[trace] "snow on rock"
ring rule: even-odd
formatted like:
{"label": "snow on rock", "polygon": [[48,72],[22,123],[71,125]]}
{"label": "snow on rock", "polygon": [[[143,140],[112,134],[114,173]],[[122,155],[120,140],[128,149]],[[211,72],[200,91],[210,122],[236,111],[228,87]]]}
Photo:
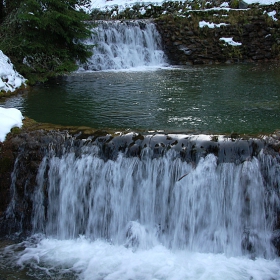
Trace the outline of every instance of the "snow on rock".
{"label": "snow on rock", "polygon": [[228,2],[224,2],[220,5],[221,9],[223,7],[228,8],[229,7],[229,3]]}
{"label": "snow on rock", "polygon": [[0,107],[0,142],[3,142],[5,139],[7,134],[9,133],[12,128],[17,127],[21,127],[22,125],[23,116],[19,110],[14,108],[4,108]]}
{"label": "snow on rock", "polygon": [[218,27],[219,29],[219,27],[229,25],[225,23],[216,24],[214,23],[207,22],[203,20],[204,21],[200,21],[199,23],[199,27],[202,28],[206,26],[209,28],[214,28]]}
{"label": "snow on rock", "polygon": [[0,92],[3,91],[9,91],[13,92],[23,84],[25,84],[26,80],[25,78],[16,71],[15,70],[13,65],[8,57],[0,50]]}
{"label": "snow on rock", "polygon": [[[127,8],[127,7],[131,7],[136,4],[147,4],[149,3],[155,5],[161,5],[166,1],[164,0],[91,0],[90,8],[88,9],[88,13],[89,12],[94,9],[107,10],[105,9],[109,10],[116,6],[118,6],[120,10]],[[270,5],[280,1],[280,0],[244,0],[242,1],[248,4],[258,3],[261,5]],[[226,8],[230,9],[227,1],[225,1],[217,8],[222,9]],[[176,2],[180,2],[177,0],[169,0]],[[211,3],[211,1],[208,2]]]}
{"label": "snow on rock", "polygon": [[117,6],[121,8],[130,7],[138,3],[139,4],[146,3],[161,4],[165,1],[163,0],[156,0],[150,1],[144,0],[140,1],[134,0],[92,0],[91,2],[91,6],[90,10],[97,9],[110,9],[110,7],[112,8],[115,6]]}
{"label": "snow on rock", "polygon": [[279,20],[274,16],[277,14],[275,10],[267,13],[268,15],[269,16],[275,21]]}
{"label": "snow on rock", "polygon": [[257,3],[261,5],[271,5],[275,4],[275,3],[280,1],[280,0],[244,0],[242,1],[248,4],[257,4]]}
{"label": "snow on rock", "polygon": [[223,37],[224,38],[220,38],[220,41],[224,41],[226,44],[234,46],[238,46],[242,45],[242,43],[233,41],[233,40],[232,36],[231,38],[227,38]]}

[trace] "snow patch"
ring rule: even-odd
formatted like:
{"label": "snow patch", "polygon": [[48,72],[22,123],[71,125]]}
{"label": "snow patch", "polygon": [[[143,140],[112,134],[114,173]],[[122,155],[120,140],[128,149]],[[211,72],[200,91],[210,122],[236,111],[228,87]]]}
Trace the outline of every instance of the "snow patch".
{"label": "snow patch", "polygon": [[206,26],[209,28],[220,28],[218,27],[229,25],[225,23],[216,24],[214,23],[207,22],[203,20],[204,21],[200,21],[199,23],[199,27],[202,28]]}
{"label": "snow patch", "polygon": [[12,128],[17,127],[21,127],[23,118],[22,114],[18,109],[12,108],[4,108],[0,107],[0,142],[6,141],[5,140],[6,136],[10,131]]}
{"label": "snow patch", "polygon": [[[132,7],[137,4],[139,5],[144,4],[161,5],[166,1],[162,0],[151,0],[153,1],[147,0],[91,0],[91,3],[89,8],[82,7],[88,12],[89,12],[95,9],[105,10],[109,11],[115,8],[116,7],[118,7],[119,11],[119,12],[124,10],[127,8]],[[244,3],[251,4],[258,3],[261,5],[270,5],[280,1],[280,0],[243,0]],[[217,7],[210,9],[203,10],[201,11],[214,10],[227,10],[227,11],[231,9],[229,6],[229,2],[224,2],[218,7]],[[177,0],[171,0],[171,2],[180,2]],[[207,2],[205,2],[211,4],[211,1]]]}
{"label": "snow patch", "polygon": [[275,4],[275,3],[280,1],[280,0],[244,0],[244,2],[250,5],[251,4],[257,4],[257,3],[261,5],[271,5]]}
{"label": "snow patch", "polygon": [[224,38],[220,38],[220,41],[223,41],[227,44],[233,46],[238,46],[242,45],[242,43],[233,41],[233,40],[232,36],[231,38],[227,38],[223,37]]}
{"label": "snow patch", "polygon": [[277,14],[275,10],[274,11],[268,12],[267,15],[271,17],[274,21],[275,21],[279,20],[274,16]]}
{"label": "snow patch", "polygon": [[23,84],[25,84],[26,80],[26,79],[15,70],[13,65],[8,57],[0,50],[0,91],[4,91],[7,92],[9,91],[13,92]]}

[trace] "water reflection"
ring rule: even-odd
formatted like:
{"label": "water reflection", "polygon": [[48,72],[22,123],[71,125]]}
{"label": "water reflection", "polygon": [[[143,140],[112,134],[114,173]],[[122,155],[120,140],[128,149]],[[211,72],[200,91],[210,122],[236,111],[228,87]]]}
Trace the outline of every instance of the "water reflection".
{"label": "water reflection", "polygon": [[280,127],[278,123],[280,115],[280,71],[277,65],[227,65],[163,69],[155,71],[133,72],[97,72],[73,75],[52,81],[44,85],[35,87],[26,97],[17,97],[10,100],[3,106],[20,108],[25,115],[38,121],[66,125],[84,125],[99,128],[109,128],[141,130],[160,129],[171,131],[184,131],[222,133],[269,133]]}
{"label": "water reflection", "polygon": [[4,104],[6,108],[17,108],[23,111],[23,106],[24,98],[26,98],[22,95],[17,95],[13,97],[6,100]]}

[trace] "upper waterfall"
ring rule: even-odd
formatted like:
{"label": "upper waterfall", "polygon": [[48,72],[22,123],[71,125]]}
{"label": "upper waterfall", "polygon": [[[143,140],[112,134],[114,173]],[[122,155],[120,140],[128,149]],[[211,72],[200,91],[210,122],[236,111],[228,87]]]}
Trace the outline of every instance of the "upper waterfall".
{"label": "upper waterfall", "polygon": [[138,67],[155,66],[160,66],[166,64],[166,59],[161,46],[161,38],[154,24],[150,22],[144,21],[100,21],[96,27],[92,29],[92,36],[85,43],[89,45],[93,45],[93,55],[86,64],[81,64],[79,70],[86,70],[93,71],[127,69]]}

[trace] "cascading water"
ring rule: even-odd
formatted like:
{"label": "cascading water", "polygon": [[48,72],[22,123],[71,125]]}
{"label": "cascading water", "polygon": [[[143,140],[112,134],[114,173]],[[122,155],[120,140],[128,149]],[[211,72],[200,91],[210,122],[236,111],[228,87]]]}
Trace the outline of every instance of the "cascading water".
{"label": "cascading water", "polygon": [[[212,154],[200,160],[196,168],[192,169],[192,164],[187,164],[176,157],[175,152],[169,152],[161,158],[151,159],[151,150],[148,148],[142,151],[141,160],[137,157],[127,158],[120,154],[116,161],[105,161],[96,156],[94,151],[83,153],[78,159],[74,152],[66,154],[61,157],[51,157],[46,164],[44,159],[38,175],[38,187],[40,191],[36,192],[35,203],[34,232],[44,228],[47,235],[62,239],[77,238],[81,233],[93,240],[98,238],[109,239],[115,244],[125,244],[127,239],[127,227],[131,227],[132,235],[134,228],[132,222],[145,227],[144,235],[152,234],[156,240],[169,248],[178,249],[186,249],[200,252],[225,253],[230,256],[244,255],[248,247],[254,255],[269,258],[274,256],[270,241],[275,212],[265,208],[267,201],[272,201],[276,199],[276,193],[264,186],[260,170],[259,160],[255,158],[237,166],[233,163],[225,163],[218,165],[216,157]],[[44,219],[45,213],[42,206],[45,198],[42,192],[47,179],[43,176],[48,168],[48,205],[46,226]],[[179,182],[178,178],[186,173],[190,173]],[[141,246],[140,240],[135,240]],[[146,239],[143,245],[146,249]]]}
{"label": "cascading water", "polygon": [[[194,140],[190,137],[177,138],[166,136],[140,138],[135,135],[128,141],[121,137],[115,142],[109,138],[101,138],[94,141],[73,141],[70,145],[59,148],[50,145],[42,161],[37,174],[37,185],[32,195],[33,206],[32,215],[32,223],[33,239],[19,245],[26,248],[13,259],[20,266],[32,265],[37,269],[46,269],[52,276],[51,271],[72,271],[82,279],[255,279],[280,279],[280,264],[275,248],[271,242],[280,206],[279,194],[280,178],[279,168],[280,164],[279,155],[266,153],[264,141],[235,141],[227,140],[219,142]],[[16,251],[18,247],[6,248],[6,254]]]}
{"label": "cascading water", "polygon": [[79,71],[87,70],[90,71],[128,69],[139,67],[154,66],[158,67],[166,64],[166,59],[161,46],[161,39],[160,35],[157,31],[155,26],[152,22],[144,21],[103,21],[97,23],[97,27],[93,28],[91,39],[87,40],[84,44],[93,45],[93,55],[86,64],[80,65]]}

